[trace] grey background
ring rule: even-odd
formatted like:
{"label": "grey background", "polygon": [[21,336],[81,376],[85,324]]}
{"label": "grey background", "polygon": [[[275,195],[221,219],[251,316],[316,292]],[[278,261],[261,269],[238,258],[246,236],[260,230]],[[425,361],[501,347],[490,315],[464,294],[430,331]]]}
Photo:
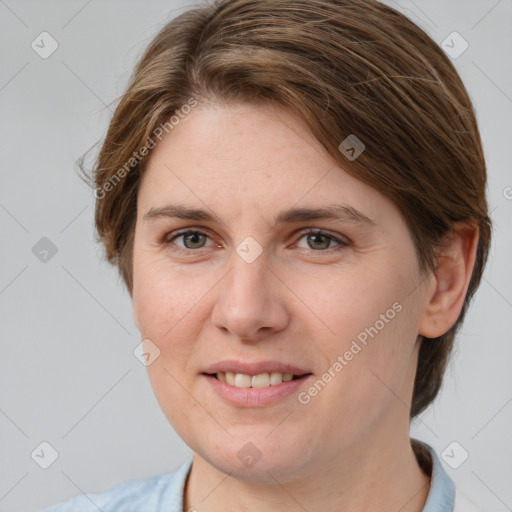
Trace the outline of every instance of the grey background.
{"label": "grey background", "polygon": [[[0,137],[2,141],[0,203],[0,322],[1,328],[0,397],[0,512],[33,511],[83,492],[101,492],[123,481],[142,478],[175,469],[191,453],[169,425],[154,397],[144,366],[132,354],[140,339],[132,319],[131,300],[114,270],[104,262],[101,249],[93,240],[93,194],[77,176],[74,161],[105,133],[111,113],[108,106],[123,90],[136,58],[164,23],[182,11],[185,4],[174,1],[28,1],[0,0],[1,65],[0,70]],[[454,61],[475,103],[489,169],[489,197],[494,223],[494,242],[485,276],[461,333],[441,397],[412,427],[412,435],[433,444],[439,454],[456,440],[470,456],[457,470],[442,463],[459,488],[490,511],[512,510],[512,382],[511,373],[512,283],[511,274],[512,234],[510,223],[512,210],[510,160],[512,117],[512,1],[487,1],[405,0],[387,3],[400,8],[440,43],[455,30],[467,40],[470,48]],[[30,46],[42,31],[48,31],[60,46],[48,59],[42,59]],[[48,469],[42,469],[30,455],[45,440],[60,454]],[[42,263],[31,250],[42,237],[48,237],[58,249],[55,255]]]}

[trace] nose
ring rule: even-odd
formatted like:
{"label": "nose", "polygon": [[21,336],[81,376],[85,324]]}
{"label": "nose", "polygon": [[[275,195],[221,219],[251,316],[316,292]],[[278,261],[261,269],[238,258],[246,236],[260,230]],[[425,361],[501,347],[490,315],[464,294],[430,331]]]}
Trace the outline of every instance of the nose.
{"label": "nose", "polygon": [[233,253],[230,270],[217,288],[217,299],[212,312],[212,322],[216,327],[240,340],[249,341],[257,341],[285,329],[289,322],[289,315],[285,303],[285,288],[268,265],[268,261],[264,253],[255,260],[249,264],[237,254]]}

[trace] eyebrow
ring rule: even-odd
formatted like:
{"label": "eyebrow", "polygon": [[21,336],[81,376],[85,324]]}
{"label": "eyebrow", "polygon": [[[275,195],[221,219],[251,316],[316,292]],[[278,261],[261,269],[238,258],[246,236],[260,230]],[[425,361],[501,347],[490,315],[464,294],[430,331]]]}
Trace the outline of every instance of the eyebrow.
{"label": "eyebrow", "polygon": [[[293,208],[280,212],[274,220],[274,224],[288,224],[292,223],[316,220],[336,220],[354,224],[361,224],[371,226],[375,226],[376,222],[353,207],[346,205],[333,204],[317,208]],[[151,221],[160,218],[177,218],[187,220],[210,222],[215,222],[224,224],[218,216],[204,209],[175,204],[168,204],[161,207],[151,208],[143,217],[143,221]]]}

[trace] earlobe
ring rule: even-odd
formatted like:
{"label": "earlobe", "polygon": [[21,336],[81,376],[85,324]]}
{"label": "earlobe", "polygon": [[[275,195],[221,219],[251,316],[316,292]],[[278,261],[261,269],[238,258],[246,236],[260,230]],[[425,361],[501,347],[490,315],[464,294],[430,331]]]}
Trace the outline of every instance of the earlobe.
{"label": "earlobe", "polygon": [[455,323],[460,314],[471,278],[476,258],[476,253],[478,242],[478,226],[472,220],[455,223],[452,230],[439,250],[437,266],[433,272],[433,285],[426,298],[427,302],[419,326],[419,334],[428,338],[436,338],[446,333]]}

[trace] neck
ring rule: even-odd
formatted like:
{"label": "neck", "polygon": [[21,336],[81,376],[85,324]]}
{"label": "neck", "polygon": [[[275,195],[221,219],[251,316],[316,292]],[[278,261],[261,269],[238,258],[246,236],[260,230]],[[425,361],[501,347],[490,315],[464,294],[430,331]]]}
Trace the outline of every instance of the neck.
{"label": "neck", "polygon": [[408,437],[402,437],[403,441],[388,439],[367,441],[356,449],[337,454],[310,473],[312,477],[283,482],[274,477],[256,481],[231,477],[220,471],[196,454],[184,493],[184,511],[216,512],[235,510],[250,510],[254,512],[285,509],[294,512],[332,510],[359,512],[377,510],[381,512],[422,512],[428,495],[430,479],[420,468]]}

